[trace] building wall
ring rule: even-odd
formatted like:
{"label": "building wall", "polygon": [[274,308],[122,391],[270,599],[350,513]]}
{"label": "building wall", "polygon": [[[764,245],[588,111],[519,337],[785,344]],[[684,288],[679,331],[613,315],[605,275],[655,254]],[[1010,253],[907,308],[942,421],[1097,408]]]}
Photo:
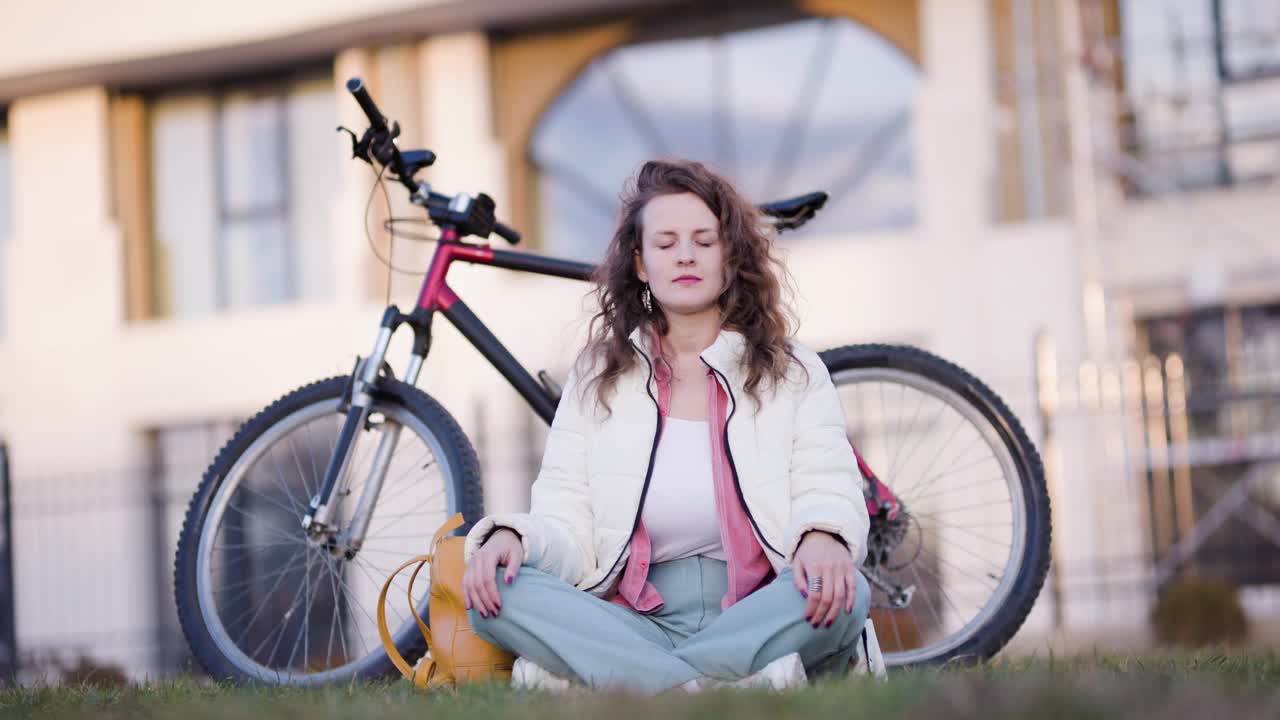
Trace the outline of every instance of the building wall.
{"label": "building wall", "polygon": [[152,0],[126,0],[109,4],[62,0],[50,2],[16,4],[6,10],[7,20],[0,32],[0,77],[83,64],[115,62],[267,39],[385,13],[430,5],[446,4],[445,0],[371,0],[357,4],[330,0],[260,3],[244,0],[216,3],[197,3],[186,6]]}

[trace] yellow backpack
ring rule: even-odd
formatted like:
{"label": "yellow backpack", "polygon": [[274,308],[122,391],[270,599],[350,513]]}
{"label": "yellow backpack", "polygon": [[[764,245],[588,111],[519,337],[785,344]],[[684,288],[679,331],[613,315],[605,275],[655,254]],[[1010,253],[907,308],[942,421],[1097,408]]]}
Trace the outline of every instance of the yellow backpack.
{"label": "yellow backpack", "polygon": [[[465,537],[446,535],[465,524],[461,513],[454,515],[439,528],[432,539],[427,554],[414,557],[393,571],[382,587],[377,606],[378,629],[386,652],[401,674],[419,688],[426,689],[493,680],[510,681],[514,656],[480,638],[470,626],[463,599],[462,582],[465,566],[463,555]],[[393,580],[400,572],[415,564],[407,591],[409,606],[429,649],[415,669],[394,646],[386,620],[386,596]],[[413,601],[414,582],[424,566],[429,566],[430,589],[428,602],[430,629],[418,614]]]}

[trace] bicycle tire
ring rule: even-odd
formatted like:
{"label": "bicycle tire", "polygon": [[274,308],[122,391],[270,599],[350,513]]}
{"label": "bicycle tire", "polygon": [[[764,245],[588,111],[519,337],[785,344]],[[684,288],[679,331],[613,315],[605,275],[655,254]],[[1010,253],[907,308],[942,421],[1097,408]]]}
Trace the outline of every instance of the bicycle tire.
{"label": "bicycle tire", "polygon": [[[268,684],[326,684],[357,679],[372,679],[396,672],[380,645],[353,664],[350,674],[333,673],[321,683],[309,675],[266,677],[238,666],[215,643],[200,607],[197,569],[200,540],[212,502],[222,484],[248,449],[280,422],[302,410],[341,399],[350,378],[343,376],[313,382],[286,394],[246,421],[216,455],[189,502],[175,555],[174,576],[175,601],[180,624],[196,660],[212,678],[237,682],[260,682]],[[442,481],[467,522],[458,532],[465,532],[483,513],[479,462],[475,450],[456,421],[443,406],[418,388],[390,378],[381,378],[373,395],[375,409],[398,405],[437,435],[450,467],[457,470]],[[411,664],[426,652],[425,641],[416,628],[402,628],[394,637],[396,646]],[[418,609],[424,620],[429,622],[425,594]],[[429,537],[423,537],[423,551]]]}
{"label": "bicycle tire", "polygon": [[1003,602],[966,642],[944,653],[909,663],[897,663],[886,653],[887,664],[900,666],[927,666],[958,662],[979,662],[988,660],[1003,648],[1023,625],[1043,586],[1050,559],[1051,517],[1048,492],[1040,455],[1017,418],[1002,399],[984,383],[963,368],[936,355],[912,346],[884,344],[862,344],[833,348],[821,352],[820,356],[834,380],[845,370],[887,369],[919,376],[938,384],[955,393],[986,419],[1016,463],[1027,520],[1024,531],[1026,549],[1017,568],[1011,591]]}

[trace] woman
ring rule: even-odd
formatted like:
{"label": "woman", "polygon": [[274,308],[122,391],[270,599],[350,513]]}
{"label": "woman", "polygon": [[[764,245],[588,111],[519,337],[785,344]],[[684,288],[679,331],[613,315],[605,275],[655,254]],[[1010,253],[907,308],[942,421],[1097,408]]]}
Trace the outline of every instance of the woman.
{"label": "woman", "polygon": [[733,682],[781,687],[803,684],[807,673],[846,669],[868,613],[870,590],[857,568],[865,556],[868,517],[838,395],[817,355],[790,340],[780,281],[783,272],[753,206],[720,177],[696,162],[648,161],[624,194],[621,220],[596,278],[600,311],[592,320],[588,345],[571,370],[550,433],[528,513],[490,516],[477,523],[467,537],[464,594],[472,627],[484,638],[519,655],[513,678],[520,684],[549,687],[574,683],[649,692]]}

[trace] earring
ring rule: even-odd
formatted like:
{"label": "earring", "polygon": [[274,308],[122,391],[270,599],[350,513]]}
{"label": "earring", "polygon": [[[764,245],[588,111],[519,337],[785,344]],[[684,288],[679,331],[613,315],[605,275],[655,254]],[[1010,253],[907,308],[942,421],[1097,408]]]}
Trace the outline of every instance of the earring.
{"label": "earring", "polygon": [[642,303],[647,313],[652,313],[651,296],[648,284],[646,283],[641,295],[642,297]]}

